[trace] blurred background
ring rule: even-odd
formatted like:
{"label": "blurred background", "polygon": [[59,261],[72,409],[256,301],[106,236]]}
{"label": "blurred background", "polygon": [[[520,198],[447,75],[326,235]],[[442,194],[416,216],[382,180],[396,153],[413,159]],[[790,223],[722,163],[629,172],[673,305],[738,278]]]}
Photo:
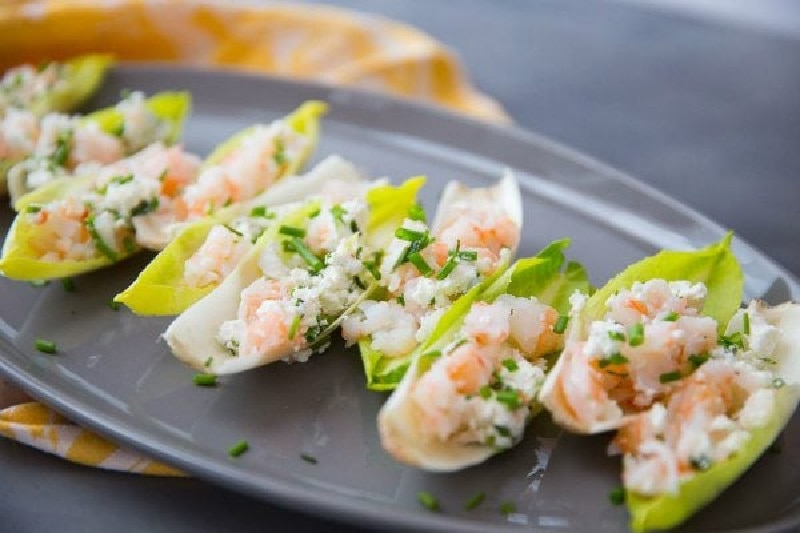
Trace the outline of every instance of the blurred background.
{"label": "blurred background", "polygon": [[420,0],[338,0],[330,4],[382,14],[419,27],[457,52],[478,88],[500,101],[519,126],[541,133],[621,169],[693,207],[755,245],[793,273],[800,277],[799,211],[800,195],[800,2],[793,0],[463,0],[456,3]]}

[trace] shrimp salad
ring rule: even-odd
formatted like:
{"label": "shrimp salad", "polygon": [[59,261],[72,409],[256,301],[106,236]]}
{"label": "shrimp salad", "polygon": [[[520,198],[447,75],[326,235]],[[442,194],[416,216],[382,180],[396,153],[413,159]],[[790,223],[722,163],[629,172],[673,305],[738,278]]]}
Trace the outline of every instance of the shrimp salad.
{"label": "shrimp salad", "polygon": [[492,303],[481,302],[472,306],[455,338],[441,350],[427,353],[421,357],[421,367],[430,364],[429,369],[417,368],[422,374],[410,390],[410,397],[421,417],[420,426],[423,438],[503,449],[511,447],[520,440],[526,424],[532,413],[532,405],[544,380],[546,366],[542,355],[552,352],[560,344],[552,330],[557,314],[552,307],[540,303],[534,298],[522,298],[509,295],[502,295]]}
{"label": "shrimp salad", "polygon": [[69,68],[65,63],[49,62],[37,66],[33,65],[21,65],[8,70],[0,80],[0,116],[12,109],[27,109],[38,100],[43,99],[54,91],[65,88],[69,83],[67,76]]}
{"label": "shrimp salad", "polygon": [[409,354],[418,344],[427,338],[441,315],[455,300],[497,269],[501,263],[507,262],[519,239],[520,227],[501,213],[493,212],[481,206],[475,206],[474,210],[460,217],[455,217],[435,236],[420,218],[406,219],[387,248],[377,277],[386,291],[387,299],[382,301],[369,300],[360,304],[357,312],[349,316],[343,324],[343,336],[351,343],[369,334],[373,348],[393,357]]}
{"label": "shrimp salad", "polygon": [[[225,224],[218,224],[212,227],[202,244],[184,263],[183,283],[191,287],[202,287],[212,284],[219,284],[236,266],[248,251],[255,245],[258,238],[285,216],[299,207],[296,202],[277,206],[255,205],[245,214],[236,218]],[[319,196],[337,213],[342,213],[340,218],[330,218],[330,209],[323,210],[313,218],[326,221],[327,227],[322,228],[322,222],[311,223],[314,233],[309,236],[313,239],[326,239],[326,245],[331,245],[327,241],[336,236],[339,229],[336,225],[343,223],[346,219],[343,214],[347,209],[342,203],[365,197],[368,189],[384,182],[356,182],[329,177],[319,191]]]}
{"label": "shrimp salad", "polygon": [[112,262],[136,251],[140,246],[136,238],[136,226],[151,216],[176,212],[180,207],[180,193],[197,175],[201,161],[195,156],[185,152],[179,147],[167,147],[159,143],[150,146],[135,155],[99,169],[92,179],[57,199],[46,203],[28,203],[21,214],[34,230],[28,244],[42,261],[58,262],[68,260],[78,261],[103,257]]}
{"label": "shrimp salad", "polygon": [[98,122],[89,118],[50,113],[39,119],[32,112],[24,110],[11,110],[0,123],[0,157],[12,160],[22,159],[8,170],[8,182],[16,184],[16,195],[38,188],[58,178],[75,174],[80,175],[96,172],[100,166],[110,164],[138,151],[153,143],[167,141],[171,134],[173,127],[169,120],[159,117],[148,106],[144,93],[132,92],[113,108],[121,118],[111,131],[104,130]]}

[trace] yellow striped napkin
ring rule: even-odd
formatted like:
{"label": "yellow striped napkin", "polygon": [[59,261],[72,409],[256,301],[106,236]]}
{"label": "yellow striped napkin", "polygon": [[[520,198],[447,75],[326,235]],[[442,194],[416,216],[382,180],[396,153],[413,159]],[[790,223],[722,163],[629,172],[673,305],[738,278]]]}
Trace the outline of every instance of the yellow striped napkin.
{"label": "yellow striped napkin", "polygon": [[[454,55],[442,45],[417,29],[383,18],[330,7],[191,0],[116,0],[112,1],[52,0],[46,1],[0,0],[0,70],[22,63],[61,59],[92,52],[111,52],[121,61],[161,61],[253,71],[370,89],[431,102],[490,121],[505,123],[510,121],[501,106],[472,87]],[[44,405],[31,401],[0,379],[0,434],[75,462],[108,469],[156,475],[181,475],[177,470],[128,451],[73,424]]]}

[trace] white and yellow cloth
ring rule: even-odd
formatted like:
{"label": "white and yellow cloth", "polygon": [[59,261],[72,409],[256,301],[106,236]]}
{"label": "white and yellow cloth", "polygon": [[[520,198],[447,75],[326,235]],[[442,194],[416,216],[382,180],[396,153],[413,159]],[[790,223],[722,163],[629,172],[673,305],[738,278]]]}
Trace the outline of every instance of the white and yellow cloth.
{"label": "white and yellow cloth", "polygon": [[[409,26],[375,16],[351,12],[327,6],[196,0],[52,0],[46,1],[0,0],[0,71],[18,64],[62,59],[93,52],[113,53],[119,61],[158,61],[260,72],[387,92],[399,96],[423,100],[490,121],[505,123],[510,121],[501,106],[472,87],[453,53],[429,36]],[[32,402],[0,379],[0,434],[75,462],[103,468],[157,475],[181,475],[177,470],[121,448],[75,425],[43,404]]]}

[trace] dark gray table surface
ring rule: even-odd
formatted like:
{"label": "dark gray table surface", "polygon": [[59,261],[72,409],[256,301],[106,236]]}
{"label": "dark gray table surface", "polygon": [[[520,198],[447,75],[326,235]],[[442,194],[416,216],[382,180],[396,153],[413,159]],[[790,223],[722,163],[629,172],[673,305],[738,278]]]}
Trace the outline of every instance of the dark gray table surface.
{"label": "dark gray table surface", "polygon": [[[623,3],[570,0],[463,0],[457,3],[420,0],[340,0],[334,4],[383,14],[418,26],[459,52],[476,85],[502,102],[518,124],[567,144],[629,173],[693,207],[740,235],[800,277],[800,249],[797,218],[800,186],[800,32],[771,33],[766,29],[732,26]],[[191,479],[163,479],[104,472],[73,465],[0,438],[0,531],[298,531],[358,531],[355,527],[297,514]]]}

